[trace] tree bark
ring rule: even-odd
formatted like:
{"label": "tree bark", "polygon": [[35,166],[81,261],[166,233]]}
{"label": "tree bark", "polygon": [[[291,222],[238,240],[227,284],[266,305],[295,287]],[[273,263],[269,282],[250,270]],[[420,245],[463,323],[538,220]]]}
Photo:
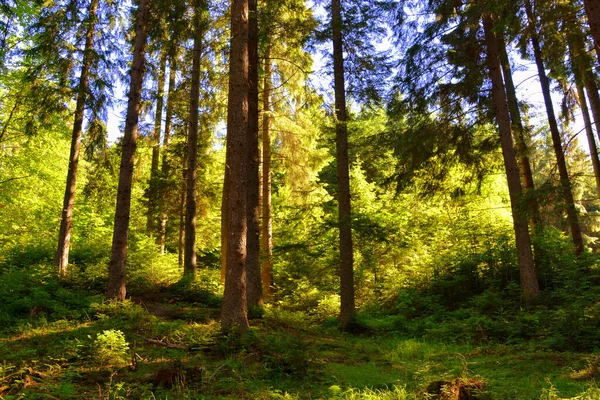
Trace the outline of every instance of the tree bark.
{"label": "tree bark", "polygon": [[[511,122],[512,133],[515,141],[519,163],[519,166],[524,193],[529,194],[535,190],[535,185],[528,155],[529,151],[526,144],[525,134],[525,130],[523,125],[511,69],[509,58],[506,49],[506,44],[502,35],[498,35],[497,41],[504,80]],[[538,225],[541,223],[538,203],[536,197],[531,197],[527,199],[529,207],[529,218],[533,232],[537,232],[539,229]]]}
{"label": "tree bark", "polygon": [[585,9],[590,27],[590,29],[594,44],[594,48],[600,64],[600,0],[584,0]]}
{"label": "tree bark", "polygon": [[73,214],[80,149],[81,138],[82,134],[85,111],[85,105],[89,84],[89,74],[93,60],[93,49],[97,11],[99,0],[92,0],[89,8],[85,43],[82,66],[77,94],[77,98],[72,135],[69,164],[60,225],[57,251],[55,257],[55,264],[58,268],[58,273],[61,278],[67,275]]}
{"label": "tree bark", "polygon": [[221,284],[225,283],[227,267],[227,246],[229,215],[228,201],[229,173],[229,159],[227,153],[226,155],[222,195],[221,210]]}
{"label": "tree bark", "polygon": [[332,0],[332,26],[333,48],[334,84],[336,116],[336,154],[338,187],[337,192],[339,211],[339,229],[340,239],[339,243],[340,259],[339,273],[340,277],[340,293],[341,297],[340,324],[342,329],[347,329],[354,323],[355,313],[352,230],[351,223],[351,211],[348,144],[346,100],[345,95],[345,86],[342,31],[343,27],[341,4],[340,0]]}
{"label": "tree bark", "polygon": [[231,38],[227,129],[227,160],[229,171],[229,176],[226,180],[228,220],[225,287],[221,313],[222,328],[226,330],[235,327],[245,331],[248,327],[246,293],[246,273],[245,269],[247,228],[246,207],[248,148],[247,144],[248,116],[248,91],[249,87],[248,66],[248,0],[233,0],[231,7]]}
{"label": "tree bark", "polygon": [[260,242],[261,248],[261,270],[263,290],[264,297],[266,301],[271,300],[274,292],[273,287],[272,251],[273,247],[272,225],[271,188],[271,147],[270,128],[271,118],[270,114],[271,110],[271,104],[270,100],[271,92],[271,79],[272,71],[270,58],[271,48],[271,44],[269,40],[266,47],[265,56],[264,83],[263,87],[262,142],[262,215],[261,240]]}
{"label": "tree bark", "polygon": [[526,301],[530,301],[539,294],[539,286],[532,251],[526,216],[521,207],[522,190],[511,131],[510,115],[502,77],[498,46],[493,31],[493,23],[490,16],[484,14],[483,19],[484,25],[488,67],[492,84],[492,99],[496,118],[499,129],[500,139],[509,191],[520,273],[521,287]]}
{"label": "tree bark", "polygon": [[259,171],[259,146],[258,137],[259,123],[258,100],[259,96],[258,87],[258,33],[257,0],[249,0],[248,48],[249,62],[248,77],[249,81],[248,104],[248,133],[247,137],[248,155],[248,175],[246,207],[247,217],[247,236],[246,277],[247,305],[248,309],[263,306],[260,263],[259,222],[259,194],[260,190]]}
{"label": "tree bark", "polygon": [[595,140],[588,106],[585,95],[584,85],[586,81],[586,67],[584,57],[584,49],[582,46],[582,41],[571,35],[568,45],[577,92],[578,103],[582,112],[582,116],[584,121],[586,134],[590,151],[590,156],[594,173],[598,198],[600,198],[600,161],[598,156],[598,152]]}
{"label": "tree bark", "polygon": [[126,293],[125,281],[126,273],[126,262],[130,213],[131,194],[139,115],[141,94],[144,72],[145,53],[150,2],[149,0],[139,0],[135,26],[135,36],[133,60],[130,75],[130,84],[126,120],[122,148],[115,217],[111,256],[109,266],[108,289],[107,294],[108,298],[121,301],[125,299]]}
{"label": "tree bark", "polygon": [[167,61],[167,53],[165,50],[161,56],[159,68],[157,87],[156,106],[154,128],[151,140],[152,144],[152,150],[151,169],[148,192],[148,199],[147,232],[152,238],[156,233],[156,224],[158,217],[159,201],[159,187],[158,183],[160,150],[160,143],[162,124],[162,120],[164,101],[164,89]]}
{"label": "tree bark", "polygon": [[598,198],[600,198],[600,161],[592,127],[591,119],[589,113],[588,107],[586,102],[584,89],[581,85],[581,83],[577,83],[578,101],[580,107],[582,111],[582,115],[584,120],[587,139],[590,150],[590,156],[594,173]]}
{"label": "tree bark", "polygon": [[164,195],[160,198],[161,214],[159,232],[159,243],[161,254],[165,254],[166,242],[166,232],[168,217],[167,206],[165,198],[165,182],[168,178],[170,171],[170,161],[168,157],[167,150],[170,144],[173,115],[174,89],[176,81],[176,73],[177,69],[176,62],[176,51],[173,51],[170,57],[169,74],[169,84],[167,98],[165,125],[165,130],[162,148],[162,179],[161,190]]}
{"label": "tree bark", "polygon": [[198,135],[198,128],[200,72],[201,42],[202,37],[200,21],[201,15],[199,0],[196,0],[194,22],[194,37],[192,69],[190,101],[189,124],[187,159],[188,159],[186,209],[184,271],[184,277],[189,278],[194,278],[196,273],[196,223],[197,203]]}
{"label": "tree bark", "polygon": [[560,183],[563,193],[568,221],[570,226],[572,238],[577,255],[582,253],[584,249],[583,239],[573,196],[560,134],[557,123],[551,96],[549,80],[546,74],[543,61],[541,49],[535,27],[535,18],[533,12],[532,5],[530,0],[525,0],[525,7],[528,19],[531,41],[533,47],[535,59],[547,113],[550,130],[560,178]]}

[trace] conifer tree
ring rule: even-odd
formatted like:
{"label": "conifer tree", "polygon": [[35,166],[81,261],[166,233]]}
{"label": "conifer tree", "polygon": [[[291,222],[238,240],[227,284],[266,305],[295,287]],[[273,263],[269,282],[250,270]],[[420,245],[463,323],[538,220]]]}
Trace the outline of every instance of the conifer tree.
{"label": "conifer tree", "polygon": [[488,67],[492,83],[492,97],[496,119],[499,129],[502,150],[510,197],[520,270],[521,286],[526,299],[530,300],[538,295],[539,289],[526,218],[520,208],[519,204],[521,200],[522,190],[519,178],[519,169],[516,162],[511,131],[510,115],[501,70],[499,48],[494,33],[494,26],[490,15],[482,14],[485,37]]}
{"label": "conifer tree", "polygon": [[233,0],[231,8],[231,27],[230,64],[227,125],[226,167],[229,171],[225,182],[227,194],[226,204],[227,212],[226,267],[225,287],[221,315],[222,328],[226,330],[235,327],[244,330],[248,328],[246,293],[246,273],[245,269],[246,255],[247,220],[246,205],[248,147],[247,143],[248,115],[248,90],[249,86],[248,65],[248,0]]}
{"label": "conifer tree", "polygon": [[186,205],[184,275],[189,278],[193,278],[196,273],[196,260],[197,256],[196,251],[196,219],[197,207],[198,163],[197,159],[198,155],[199,98],[200,80],[200,65],[202,49],[202,17],[201,0],[195,0],[194,13],[194,25],[193,29],[194,33],[193,62],[191,80],[189,122],[188,138],[187,143],[187,157],[188,161],[187,170],[187,184]]}
{"label": "conifer tree", "polygon": [[126,275],[126,262],[129,228],[132,184],[135,152],[136,148],[141,95],[144,73],[145,55],[150,4],[150,0],[138,0],[134,28],[135,36],[133,50],[133,59],[130,71],[130,82],[120,167],[111,256],[109,266],[108,289],[107,295],[109,299],[124,300],[126,295],[125,279]]}
{"label": "conifer tree", "polygon": [[96,19],[99,2],[99,0],[92,0],[89,5],[85,34],[85,44],[79,82],[71,142],[71,146],[68,172],[59,232],[58,246],[55,258],[55,263],[58,268],[59,276],[65,277],[67,272],[75,195],[80,151],[81,137],[82,135],[86,101],[89,89],[89,78],[90,72],[94,58],[94,42],[96,23]]}
{"label": "conifer tree", "polygon": [[560,183],[562,190],[572,238],[577,254],[581,254],[584,249],[584,245],[578,216],[573,197],[570,178],[568,173],[562,141],[557,122],[550,91],[550,85],[549,80],[546,74],[542,52],[537,31],[536,18],[533,12],[531,0],[525,0],[525,6],[528,22],[528,29],[541,86],[549,125],[560,178]]}

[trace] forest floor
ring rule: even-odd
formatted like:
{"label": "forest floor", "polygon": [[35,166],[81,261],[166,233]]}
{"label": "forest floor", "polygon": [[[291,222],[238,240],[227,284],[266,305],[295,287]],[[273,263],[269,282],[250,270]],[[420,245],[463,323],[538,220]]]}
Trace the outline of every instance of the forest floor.
{"label": "forest floor", "polygon": [[261,318],[252,320],[250,333],[242,337],[236,334],[223,335],[218,324],[218,308],[199,304],[169,301],[167,297],[157,294],[135,299],[122,305],[97,303],[78,320],[46,321],[43,308],[30,311],[30,317],[17,325],[0,332],[0,399],[427,399],[526,399],[600,398],[594,382],[600,375],[600,357],[592,354],[542,351],[531,345],[467,344],[459,345],[425,341],[403,336],[396,332],[367,329],[359,335],[340,333],[333,319],[317,325],[302,313],[269,308]]}

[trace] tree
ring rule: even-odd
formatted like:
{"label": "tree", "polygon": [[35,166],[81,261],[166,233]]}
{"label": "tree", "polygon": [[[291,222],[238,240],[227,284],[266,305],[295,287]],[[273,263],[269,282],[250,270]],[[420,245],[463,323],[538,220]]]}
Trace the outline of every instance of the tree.
{"label": "tree", "polygon": [[338,184],[337,193],[339,220],[340,282],[341,305],[340,312],[340,324],[342,329],[348,329],[354,323],[355,313],[354,284],[353,257],[349,168],[346,98],[345,85],[342,28],[342,10],[340,0],[332,0],[331,7],[331,15],[334,71],[335,112],[337,178]]}
{"label": "tree", "polygon": [[221,315],[221,321],[223,329],[237,327],[243,330],[248,328],[246,293],[246,273],[245,269],[246,255],[247,218],[246,210],[247,170],[248,147],[247,143],[248,115],[248,90],[249,86],[248,65],[248,0],[233,0],[231,8],[231,25],[229,90],[228,99],[226,165],[228,172],[228,178],[225,182],[227,194],[226,203],[227,211],[226,270],[225,287]]}
{"label": "tree", "polygon": [[501,71],[499,48],[494,33],[494,26],[490,15],[482,14],[485,37],[488,67],[492,85],[492,97],[496,119],[498,125],[502,150],[510,197],[520,270],[521,286],[525,299],[530,300],[537,296],[539,292],[539,286],[531,247],[531,243],[526,219],[520,205],[522,192],[521,183],[519,179],[519,169],[516,162],[511,131],[510,115]]}
{"label": "tree", "polygon": [[200,62],[202,50],[202,12],[200,0],[195,0],[194,15],[194,36],[193,61],[191,81],[190,103],[187,159],[188,157],[187,176],[186,214],[185,221],[185,242],[184,275],[189,278],[193,278],[196,273],[196,224],[197,202],[198,147],[199,103],[200,73]]}
{"label": "tree", "polygon": [[85,44],[82,64],[77,92],[77,99],[74,118],[68,171],[59,231],[58,246],[55,258],[55,263],[58,268],[59,276],[65,277],[67,273],[74,204],[79,160],[80,146],[85,112],[85,108],[89,87],[89,76],[94,58],[94,49],[93,51],[96,22],[96,17],[98,8],[99,0],[92,0],[89,5],[88,13],[87,26],[85,34]]}
{"label": "tree", "polygon": [[126,258],[127,254],[133,171],[137,137],[141,95],[144,72],[145,54],[149,13],[150,0],[139,0],[137,10],[135,24],[135,36],[133,50],[133,59],[130,71],[130,82],[120,167],[111,256],[109,266],[108,289],[107,294],[108,298],[123,301],[126,295],[125,279],[126,275]]}
{"label": "tree", "polygon": [[555,154],[560,177],[560,183],[563,193],[564,200],[572,238],[577,254],[581,254],[584,249],[583,239],[572,192],[570,178],[568,172],[563,149],[561,136],[559,132],[550,91],[550,83],[545,71],[541,48],[536,28],[536,21],[531,2],[531,0],[525,0],[525,6],[528,22],[528,28],[533,51],[543,95]]}
{"label": "tree", "polygon": [[272,68],[271,57],[271,42],[269,37],[268,40],[265,53],[264,70],[264,76],[262,98],[263,103],[262,118],[262,152],[261,156],[262,164],[262,220],[260,244],[261,248],[261,264],[262,290],[266,300],[269,301],[273,295],[273,270],[272,265],[273,259],[273,234],[272,219],[271,158],[271,93],[272,89],[271,84]]}
{"label": "tree", "polygon": [[584,0],[584,4],[590,27],[590,29],[594,44],[594,48],[600,64],[600,0]]}
{"label": "tree", "polygon": [[152,156],[150,176],[148,191],[148,202],[147,229],[148,234],[152,236],[156,235],[156,223],[158,218],[159,197],[158,199],[159,191],[158,185],[159,181],[160,142],[161,138],[162,120],[164,102],[164,90],[167,61],[167,51],[163,49],[160,59],[158,73],[156,96],[156,106],[154,123],[154,127],[151,138],[152,148]]}
{"label": "tree", "polygon": [[248,104],[248,125],[247,132],[248,162],[247,169],[248,173],[246,206],[247,220],[247,232],[246,279],[247,305],[249,309],[262,306],[262,286],[260,265],[259,220],[259,194],[260,190],[259,171],[259,111],[258,107],[259,93],[258,49],[259,41],[257,0],[249,0],[248,46],[249,64],[248,77],[249,81]]}

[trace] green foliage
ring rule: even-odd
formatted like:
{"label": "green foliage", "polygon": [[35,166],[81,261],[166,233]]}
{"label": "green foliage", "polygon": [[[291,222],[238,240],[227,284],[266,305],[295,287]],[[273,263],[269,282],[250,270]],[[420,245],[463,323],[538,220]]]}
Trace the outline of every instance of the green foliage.
{"label": "green foliage", "polygon": [[57,279],[53,268],[43,265],[24,268],[14,268],[0,275],[0,325],[4,328],[9,328],[17,324],[19,320],[41,321],[55,321],[63,319],[79,319],[84,315],[94,298],[88,293],[76,288],[69,288],[62,285]]}
{"label": "green foliage", "polygon": [[96,361],[101,364],[120,364],[128,360],[128,355],[129,345],[125,338],[124,333],[119,330],[114,330],[106,330],[98,334],[93,345],[94,349],[93,354]]}

